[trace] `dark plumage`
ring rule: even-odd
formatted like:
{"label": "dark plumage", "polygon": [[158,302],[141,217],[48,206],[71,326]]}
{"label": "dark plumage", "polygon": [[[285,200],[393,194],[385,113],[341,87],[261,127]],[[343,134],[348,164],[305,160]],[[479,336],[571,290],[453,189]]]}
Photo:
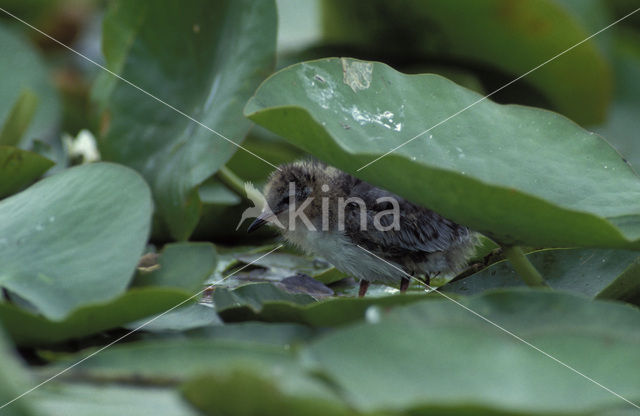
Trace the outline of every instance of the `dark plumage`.
{"label": "dark plumage", "polygon": [[[403,290],[409,285],[407,275],[356,246],[360,246],[413,276],[419,275],[428,279],[432,275],[457,273],[465,266],[468,258],[474,251],[477,236],[467,228],[451,221],[428,209],[414,204],[388,191],[381,189],[337,169],[315,161],[305,161],[281,166],[281,170],[274,172],[267,183],[264,192],[268,206],[250,229],[276,217],[284,227],[281,231],[286,239],[311,254],[318,255],[325,258],[337,268],[361,280],[361,296],[365,292],[369,281],[379,281],[389,284],[400,283]],[[304,212],[310,221],[290,216],[291,212],[302,207],[306,200],[306,206],[298,212]],[[365,219],[361,219],[362,206],[364,206]],[[395,205],[398,216],[392,214]]]}

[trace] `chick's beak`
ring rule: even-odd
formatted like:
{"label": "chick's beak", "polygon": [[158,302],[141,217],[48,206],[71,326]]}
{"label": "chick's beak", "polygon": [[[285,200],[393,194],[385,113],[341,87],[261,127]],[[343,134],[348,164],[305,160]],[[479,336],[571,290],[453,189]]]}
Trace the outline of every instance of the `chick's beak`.
{"label": "chick's beak", "polygon": [[249,226],[247,230],[248,233],[252,232],[261,227],[268,222],[268,219],[275,215],[271,212],[267,211],[260,214]]}

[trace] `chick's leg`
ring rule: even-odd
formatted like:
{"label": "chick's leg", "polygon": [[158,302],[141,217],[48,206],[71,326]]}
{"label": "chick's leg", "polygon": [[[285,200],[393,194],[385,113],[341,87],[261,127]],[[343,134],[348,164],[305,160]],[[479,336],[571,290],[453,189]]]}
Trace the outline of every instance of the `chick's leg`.
{"label": "chick's leg", "polygon": [[408,288],[409,287],[410,279],[408,278],[403,277],[401,280],[400,286],[400,290],[401,292],[405,292]]}
{"label": "chick's leg", "polygon": [[360,279],[359,293],[359,297],[364,297],[368,289],[370,282],[366,280],[362,279],[361,281]]}

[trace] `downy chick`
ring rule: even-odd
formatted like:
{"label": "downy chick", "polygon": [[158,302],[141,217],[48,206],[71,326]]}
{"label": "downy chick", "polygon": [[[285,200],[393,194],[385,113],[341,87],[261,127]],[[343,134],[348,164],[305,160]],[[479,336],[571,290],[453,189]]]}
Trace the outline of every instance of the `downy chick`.
{"label": "downy chick", "polygon": [[[378,282],[390,285],[400,285],[401,291],[406,291],[410,280],[400,269],[413,276],[422,276],[429,285],[429,277],[441,274],[453,274],[462,270],[473,252],[477,239],[476,234],[465,227],[455,223],[426,208],[414,204],[392,193],[374,186],[335,168],[316,161],[302,161],[284,165],[270,176],[264,190],[266,204],[261,214],[249,227],[249,232],[266,223],[277,225],[287,241],[297,246],[309,254],[323,257],[338,269],[360,280],[360,296],[364,296],[370,282]],[[387,261],[387,263],[366,252],[368,251]]]}

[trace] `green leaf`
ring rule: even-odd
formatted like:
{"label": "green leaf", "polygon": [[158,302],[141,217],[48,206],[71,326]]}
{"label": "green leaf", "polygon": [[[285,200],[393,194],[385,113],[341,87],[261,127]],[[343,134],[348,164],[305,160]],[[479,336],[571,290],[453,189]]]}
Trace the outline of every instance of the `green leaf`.
{"label": "green leaf", "polygon": [[[493,67],[508,76],[497,88],[537,67],[551,58],[581,42],[614,20],[606,18],[606,8],[597,0],[580,1],[528,0],[514,2],[465,0],[454,2],[443,0],[408,0],[392,3],[381,0],[370,2],[365,14],[359,1],[323,0],[324,38],[331,42],[367,46],[377,52],[393,56],[437,59]],[[596,45],[598,38],[585,42],[571,51],[535,70],[520,81],[535,86],[556,109],[581,124],[595,124],[605,119],[612,88],[612,79],[609,67],[602,52]]]}
{"label": "green leaf", "polygon": [[216,288],[213,294],[213,300],[217,310],[222,311],[229,308],[246,307],[254,311],[259,312],[262,308],[264,303],[277,301],[284,302],[294,305],[304,305],[316,302],[314,298],[305,294],[292,294],[284,291],[269,283],[254,283],[241,286],[233,290],[222,288]]}
{"label": "green leaf", "polygon": [[125,327],[132,330],[144,325],[144,331],[157,332],[172,332],[192,330],[203,328],[210,328],[222,324],[222,320],[217,315],[214,308],[209,305],[197,303],[181,307],[153,317],[146,317],[140,321],[134,322]]}
{"label": "green leaf", "polygon": [[214,246],[210,243],[178,243],[165,245],[158,259],[158,268],[150,272],[140,272],[134,279],[132,286],[150,286],[179,288],[191,293],[195,293],[203,289],[203,283],[211,274],[216,266],[217,256]]}
{"label": "green leaf", "polygon": [[[436,211],[449,218],[479,231],[504,245],[609,247],[616,248],[640,248],[640,180],[614,149],[598,136],[591,134],[560,115],[542,110],[514,105],[500,105],[487,100],[477,102],[482,96],[435,75],[404,75],[381,63],[332,58],[298,64],[280,71],[263,83],[244,110],[249,118],[286,138],[326,162]],[[468,106],[467,110],[403,146],[408,141]],[[401,145],[397,150],[364,169],[359,168]]]}
{"label": "green leaf", "polygon": [[[566,250],[543,250],[527,254],[527,256],[536,269],[544,276],[546,282],[554,289],[568,291],[591,297],[617,299],[632,299],[636,297],[640,298],[640,254],[636,251],[592,249],[568,249]],[[493,288],[522,286],[523,283],[508,261],[501,261],[473,275],[442,287],[444,291],[466,295],[473,295]]]}
{"label": "green leaf", "polygon": [[385,308],[412,303],[435,295],[415,294],[401,294],[376,298],[372,297],[358,298],[331,298],[317,303],[307,295],[293,295],[283,291],[268,283],[256,283],[243,286],[233,290],[218,287],[214,293],[214,303],[219,314],[226,322],[234,322],[252,320],[271,322],[294,322],[316,327],[325,327],[341,325],[363,319],[371,306]]}
{"label": "green leaf", "polygon": [[[0,144],[16,144],[19,139],[18,134],[22,131],[21,137],[25,137],[27,143],[35,138],[43,139],[52,135],[60,119],[60,105],[58,97],[52,85],[50,76],[41,58],[37,53],[34,47],[26,40],[14,33],[6,24],[0,27],[0,55],[4,56],[0,63],[0,73],[7,75],[0,82],[0,125],[4,128]],[[33,111],[36,99],[39,104],[32,117],[28,114]],[[32,94],[24,91],[35,91],[36,97]],[[25,132],[22,128],[29,125]],[[27,122],[32,118],[31,123]]]}
{"label": "green leaf", "polygon": [[348,275],[334,267],[329,267],[319,273],[315,274],[313,277],[319,281],[325,284],[330,284],[339,281],[348,277]]}
{"label": "green leaf", "polygon": [[36,414],[25,400],[18,400],[4,407],[8,402],[16,398],[30,388],[29,379],[24,368],[19,364],[17,355],[6,340],[4,332],[0,326],[0,406],[3,415],[12,416],[24,416]]}
{"label": "green leaf", "polygon": [[[216,414],[273,414],[271,406],[284,409],[300,409],[306,407],[329,410],[344,407],[340,399],[322,382],[308,375],[288,347],[243,342],[193,339],[167,339],[160,342],[137,342],[124,345],[117,345],[79,364],[70,371],[71,376],[78,374],[88,381],[100,382],[117,381],[121,382],[132,381],[144,385],[154,385],[187,381],[182,390],[186,398],[200,408],[207,408]],[[80,359],[75,356],[47,368],[52,373]],[[271,398],[264,391],[274,393]],[[205,404],[211,402],[216,404],[212,407]]]}
{"label": "green leaf", "polygon": [[0,128],[0,145],[16,146],[20,141],[28,127],[36,111],[38,100],[37,96],[29,89],[24,89],[9,113],[5,122]]}
{"label": "green leaf", "polygon": [[192,295],[181,290],[151,287],[130,290],[118,297],[108,302],[82,306],[69,314],[63,321],[53,321],[7,303],[0,303],[0,320],[16,343],[23,346],[38,346],[49,345],[98,333],[109,329],[116,328],[137,320],[148,317],[147,321],[154,315],[165,311],[188,299]]}
{"label": "green leaf", "polygon": [[114,299],[126,289],[145,246],[149,232],[152,203],[149,189],[140,176],[130,169],[112,164],[100,163],[75,167],[44,179],[22,192],[0,202],[0,285],[27,301],[48,319],[60,320],[80,306]]}
{"label": "green leaf", "polygon": [[222,371],[211,372],[194,377],[185,384],[182,389],[185,398],[207,415],[252,415],[259,416],[304,415],[316,416],[352,414],[339,397],[326,386],[306,375],[300,374],[294,369],[284,369],[264,363],[260,365],[237,364]]}
{"label": "green leaf", "polygon": [[[600,413],[606,409],[629,408],[621,399],[450,301],[420,302],[385,313],[381,312],[377,323],[365,323],[338,330],[313,342],[304,355],[313,369],[324,373],[352,406],[360,412],[397,411],[421,413],[451,411],[490,414],[531,414]],[[640,356],[636,353],[640,347],[640,311],[626,305],[584,299],[565,294],[542,291],[501,291],[474,298],[460,299],[461,303],[631,401],[640,401]]]}
{"label": "green leaf", "polygon": [[82,416],[86,415],[99,416],[136,416],[143,415],[166,416],[197,416],[198,414],[180,395],[175,389],[155,387],[138,387],[130,385],[103,385],[83,383],[57,383],[46,385],[33,392],[30,398],[43,415],[54,416]]}
{"label": "green leaf", "polygon": [[[154,1],[118,1],[111,4],[103,23],[103,48],[108,68],[127,80],[236,143],[240,142],[251,125],[242,115],[242,106],[263,78],[270,73],[274,63],[276,27],[276,13],[273,1],[233,1],[211,2],[204,0],[192,1],[188,7],[176,0]],[[224,165],[236,150],[236,146],[140,91],[105,73],[96,85],[95,94],[103,108],[106,133],[100,142],[103,158],[126,164],[141,172],[152,187],[160,215],[175,239],[187,239],[197,224],[202,209],[197,187]]]}
{"label": "green leaf", "polygon": [[[168,338],[160,341],[140,341],[116,345],[77,365],[71,372],[82,374],[87,381],[100,381],[136,379],[150,385],[168,381],[181,382],[196,374],[211,370],[219,370],[224,369],[234,362],[253,363],[258,364],[265,362],[275,366],[285,366],[289,367],[293,365],[291,351],[279,345],[270,345],[239,341],[225,340],[189,339]],[[55,373],[93,352],[89,350],[68,357],[44,368],[48,372]]]}
{"label": "green leaf", "polygon": [[0,198],[3,198],[16,192],[33,182],[55,164],[52,161],[38,154],[13,147],[5,146],[0,145]]}
{"label": "green leaf", "polygon": [[279,274],[284,277],[295,275],[297,273],[303,273],[316,279],[326,284],[341,280],[347,276],[324,261],[306,256],[289,253],[273,253],[268,256],[262,257],[262,253],[252,253],[248,254],[242,254],[237,257],[242,263],[268,268],[270,273]]}
{"label": "green leaf", "polygon": [[205,337],[209,339],[241,341],[275,345],[279,345],[285,347],[288,345],[297,344],[310,338],[314,335],[315,331],[304,325],[288,323],[274,323],[252,322],[250,321],[233,324],[227,324],[220,326],[213,326],[200,328],[189,332],[188,335],[196,337]]}

